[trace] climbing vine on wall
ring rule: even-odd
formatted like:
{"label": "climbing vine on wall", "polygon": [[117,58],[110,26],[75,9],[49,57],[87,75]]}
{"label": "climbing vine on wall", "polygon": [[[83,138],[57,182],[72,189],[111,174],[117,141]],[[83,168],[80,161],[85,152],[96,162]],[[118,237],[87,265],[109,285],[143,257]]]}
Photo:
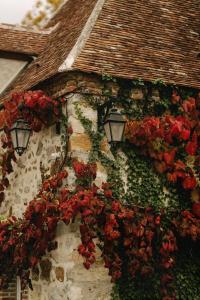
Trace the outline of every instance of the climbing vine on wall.
{"label": "climbing vine on wall", "polygon": [[[169,182],[174,183],[180,182],[181,187],[185,190],[189,190],[193,192],[199,190],[200,184],[200,171],[199,173],[200,162],[198,150],[199,150],[199,130],[200,128],[198,102],[195,98],[190,97],[190,98],[180,103],[180,113],[177,117],[169,113],[161,117],[147,117],[141,121],[131,121],[127,123],[126,132],[126,136],[130,143],[140,147],[144,154],[152,158],[157,172],[162,174],[165,173]],[[172,102],[176,96],[177,101],[181,101],[179,96],[173,93],[172,98]],[[198,213],[196,210],[195,212],[198,217]]]}
{"label": "climbing vine on wall", "polygon": [[[117,183],[121,183],[119,164],[117,168],[115,163],[106,163],[101,160],[101,152],[98,158],[108,170],[109,176],[109,180],[113,186],[113,196],[121,195],[124,203],[131,205],[135,204],[139,207],[153,207],[156,212],[164,212],[164,227],[172,227],[178,242],[178,248],[180,255],[177,259],[177,267],[168,265],[164,266],[170,272],[161,279],[161,294],[158,291],[158,283],[160,276],[160,269],[154,270],[154,276],[147,280],[143,277],[138,276],[134,281],[126,276],[127,270],[127,264],[123,273],[122,277],[118,282],[119,291],[113,295],[117,300],[120,294],[123,299],[160,299],[162,294],[167,299],[175,299],[175,294],[177,299],[198,299],[198,291],[197,287],[191,289],[191,273],[195,273],[198,277],[198,268],[194,268],[194,264],[190,262],[189,266],[183,263],[182,259],[187,256],[181,255],[181,253],[188,253],[188,256],[197,259],[192,240],[197,241],[199,232],[199,125],[199,96],[193,91],[178,90],[166,87],[163,93],[163,84],[159,83],[164,98],[160,101],[154,101],[150,98],[146,98],[146,103],[142,102],[133,104],[122,96],[120,101],[118,98],[116,105],[121,107],[132,120],[127,123],[126,135],[128,143],[122,149],[127,157],[127,164],[124,169],[127,175],[127,186],[126,193]],[[158,120],[164,123],[163,128],[168,139],[164,141],[153,136],[160,128],[156,124],[150,135],[151,127],[146,122]],[[182,172],[173,174],[174,177],[173,184],[170,175],[166,171],[173,173],[173,162],[177,163],[178,159],[178,164],[182,162]],[[189,246],[186,250],[180,240],[180,235],[183,237],[189,236],[191,240],[187,242]],[[176,285],[175,281],[184,286],[188,282],[188,287],[185,292]],[[146,144],[144,132],[149,133],[149,145]],[[171,286],[171,296],[167,294],[167,289],[168,282]],[[140,124],[142,128],[136,128],[135,124]],[[168,244],[164,245],[165,251],[168,247]],[[153,86],[158,88],[157,83]],[[177,293],[172,292],[173,290],[177,290]],[[159,152],[163,153],[159,157]],[[181,278],[185,279],[181,283]],[[139,142],[135,141],[138,137]],[[176,149],[174,154],[173,147]],[[185,273],[184,277],[181,272]],[[124,259],[126,263],[126,255]]]}
{"label": "climbing vine on wall", "polygon": [[[72,167],[77,178],[75,188],[71,191],[66,184],[67,171],[62,170],[44,181],[40,190],[36,196],[28,205],[21,219],[11,217],[0,222],[0,285],[5,288],[14,275],[20,275],[24,284],[28,283],[31,288],[30,271],[47,251],[54,250],[57,244],[53,242],[57,225],[60,220],[67,224],[79,217],[81,241],[78,251],[83,256],[85,269],[89,269],[95,261],[95,238],[99,237],[99,244],[105,264],[108,269],[113,282],[117,282],[116,293],[112,296],[130,300],[141,299],[161,299],[165,300],[184,299],[198,299],[198,289],[195,281],[198,273],[198,268],[194,261],[199,259],[196,252],[200,235],[200,222],[198,213],[199,189],[199,98],[182,99],[175,91],[169,99],[148,109],[152,116],[143,118],[145,113],[137,115],[136,121],[130,121],[127,126],[126,135],[129,142],[122,149],[129,162],[127,168],[127,188],[116,187],[116,182],[122,182],[121,169],[123,163],[120,159],[113,161],[100,151],[101,133],[96,133],[91,122],[84,117],[81,111],[77,106],[77,115],[92,140],[93,146],[90,157],[90,161],[86,164],[72,159]],[[34,92],[30,92],[25,96],[20,96],[21,101],[17,104],[17,114],[25,112],[27,119],[31,118],[30,124],[34,123],[35,113],[41,103],[37,101]],[[95,161],[99,161],[108,168],[108,182],[99,187],[93,184],[97,169]],[[56,116],[58,103],[48,98],[47,103],[43,106],[49,109],[49,104]],[[182,285],[191,286],[185,293],[176,285],[176,281]],[[187,154],[194,157],[191,163],[187,165]],[[23,108],[29,103],[29,109],[22,112],[18,108]],[[187,256],[189,266],[184,263],[184,271],[182,264]],[[8,121],[12,115],[16,118],[15,114],[8,113]],[[133,113],[132,118],[138,108],[134,106]],[[173,176],[173,187],[169,176]],[[153,116],[154,107],[157,117]],[[195,201],[196,208],[190,201]],[[177,163],[181,170],[175,168]],[[44,96],[41,91],[39,98]],[[11,142],[7,138],[6,143]]]}
{"label": "climbing vine on wall", "polygon": [[5,133],[1,135],[1,144],[3,151],[1,151],[0,166],[2,177],[0,181],[0,204],[3,201],[5,196],[4,191],[9,185],[9,181],[7,176],[13,171],[12,162],[16,162],[16,158],[11,139],[10,133],[10,129],[12,125],[17,119],[22,118],[28,121],[30,128],[35,132],[39,132],[43,127],[48,126],[57,120],[61,118],[60,110],[60,106],[61,102],[53,99],[45,95],[43,91],[37,90],[39,91],[30,91],[22,93],[16,93],[12,95],[11,99],[4,102],[4,109],[0,113],[0,127],[3,131]]}

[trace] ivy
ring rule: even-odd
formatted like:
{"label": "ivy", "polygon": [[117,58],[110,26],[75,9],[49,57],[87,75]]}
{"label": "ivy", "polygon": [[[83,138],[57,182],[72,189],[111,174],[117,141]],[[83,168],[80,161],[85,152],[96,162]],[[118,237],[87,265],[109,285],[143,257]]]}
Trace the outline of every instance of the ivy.
{"label": "ivy", "polygon": [[[89,162],[93,162],[100,161],[104,167],[106,167],[111,178],[113,173],[116,173],[116,170],[120,168],[117,167],[117,163],[116,161],[111,159],[107,156],[101,151],[100,146],[102,140],[104,136],[102,132],[93,130],[92,121],[86,118],[83,114],[80,108],[76,102],[75,107],[76,114],[84,129],[90,138],[92,144],[92,148],[89,155]],[[120,180],[121,182],[121,177]]]}
{"label": "ivy", "polygon": [[[134,146],[127,144],[120,149],[116,148],[111,148],[114,159],[111,159],[101,151],[100,147],[103,136],[101,132],[94,130],[92,121],[86,118],[77,103],[75,107],[77,116],[91,140],[92,144],[88,165],[73,159],[72,164],[77,179],[75,191],[69,191],[67,186],[61,188],[63,181],[67,176],[67,171],[62,171],[44,181],[41,189],[36,197],[29,204],[21,220],[12,217],[0,223],[1,239],[1,275],[5,275],[1,285],[6,288],[8,280],[17,274],[29,282],[29,274],[28,270],[34,267],[47,250],[55,249],[55,245],[52,244],[57,224],[61,220],[68,224],[78,216],[81,220],[80,230],[82,243],[78,246],[78,251],[84,258],[84,265],[88,270],[95,260],[95,247],[94,238],[99,237],[101,244],[102,256],[112,278],[116,283],[112,294],[113,300],[145,300],[176,299],[183,300],[192,299],[199,300],[200,263],[198,249],[199,245],[200,227],[199,219],[188,210],[188,193],[182,190],[180,186],[171,185],[162,174],[158,176],[152,166],[153,155],[150,159],[145,153]],[[157,103],[147,103],[134,106],[129,100],[122,97],[117,101],[124,110],[135,118],[140,118],[142,114],[156,113]],[[107,169],[109,184],[105,183],[99,188],[93,185],[97,168],[96,161],[100,161]],[[55,105],[55,112],[57,112],[57,103],[48,98],[41,98],[40,105]],[[192,161],[187,161],[187,167],[198,176],[198,170]],[[161,104],[164,111],[171,107],[167,97]],[[157,154],[162,149],[163,145],[159,142],[153,147]],[[69,134],[65,128],[62,134],[67,143]],[[173,157],[171,153],[165,153],[167,162]],[[174,92],[172,100],[176,103],[178,95]],[[174,268],[175,256],[178,249],[177,263]],[[65,124],[67,119],[62,116],[61,123]],[[181,150],[178,159],[184,158]],[[67,160],[64,159],[61,168],[62,170]],[[35,105],[34,98],[28,105]],[[157,82],[156,85],[163,87],[163,83]],[[104,80],[110,81],[111,77]],[[162,115],[162,110],[157,112]]]}
{"label": "ivy", "polygon": [[151,160],[139,154],[136,148],[132,149],[132,147],[126,146],[124,150],[127,156],[128,162],[126,169],[127,173],[127,191],[125,197],[126,201],[130,204],[132,203],[145,207],[150,206],[155,209],[159,209],[168,206],[170,211],[170,208],[176,209],[178,205],[179,201],[179,195],[175,189],[167,183],[164,176],[158,176],[152,166]]}
{"label": "ivy", "polygon": [[111,75],[107,74],[102,74],[102,80],[107,82],[108,81],[117,82],[117,79]]}
{"label": "ivy", "polygon": [[[120,148],[111,149],[115,160],[111,159],[101,152],[100,147],[100,142],[103,136],[102,133],[98,133],[93,130],[91,121],[84,117],[79,108],[77,115],[83,126],[86,132],[90,137],[93,145],[90,157],[94,161],[99,161],[106,167],[108,175],[108,181],[112,188],[112,194],[114,198],[120,198],[123,203],[129,207],[137,206],[143,208],[151,207],[159,214],[161,210],[165,215],[162,220],[162,228],[167,231],[174,216],[175,212],[187,210],[190,206],[189,195],[186,190],[183,194],[181,186],[170,183],[163,174],[157,174],[153,166],[152,159],[146,156],[136,147],[127,143]],[[181,114],[180,105],[176,104],[178,92],[178,88],[171,86],[167,86],[160,80],[147,84],[139,79],[133,81],[126,86],[124,82],[120,82],[121,88],[116,104],[129,119],[141,120],[146,116],[161,116],[170,110],[174,117]],[[176,291],[177,300],[184,300],[191,299],[200,300],[198,284],[200,277],[200,268],[199,257],[195,252],[192,243],[186,250],[182,244],[182,240],[178,240],[178,247],[181,251],[177,257],[177,263],[173,271],[175,279],[170,288]],[[116,283],[112,292],[112,300],[148,300],[152,299],[156,300],[160,300],[163,296],[160,289],[160,282],[161,270],[158,266],[154,271],[153,276],[146,278],[143,276],[137,275],[134,279],[127,274],[126,258],[122,252],[123,269],[121,278]],[[158,89],[161,100],[158,102],[152,97],[146,94],[144,101],[134,101],[129,98],[129,90],[135,87],[142,88],[144,92],[146,90]],[[179,89],[182,99],[195,95],[195,91],[189,90]],[[100,100],[91,98],[87,102],[93,107],[97,108]],[[107,83],[113,79],[106,76],[103,80]],[[180,151],[179,155],[179,159],[183,159],[184,151]],[[102,94],[109,98],[110,94],[104,90]],[[177,90],[173,93],[174,103],[171,99],[173,90]],[[199,172],[197,165],[195,172]],[[159,248],[157,254],[159,256]]]}
{"label": "ivy", "polygon": [[161,88],[159,87],[163,88],[161,87],[166,86],[166,84],[162,79],[156,79],[152,81],[152,85],[157,88]]}
{"label": "ivy", "polygon": [[138,87],[144,87],[145,85],[144,81],[140,78],[139,78],[132,80],[132,82],[133,86]]}
{"label": "ivy", "polygon": [[87,133],[91,140],[92,144],[92,148],[90,152],[89,158],[89,162],[93,162],[98,160],[98,157],[100,146],[101,141],[103,137],[102,133],[93,129],[93,125],[91,120],[87,119],[83,114],[79,106],[78,107],[78,103],[75,103],[75,110],[76,114],[82,125],[86,133]]}
{"label": "ivy", "polygon": [[191,256],[191,253],[187,253],[190,255],[186,255],[186,252],[178,257],[177,264],[175,271],[177,296],[177,300],[199,300],[200,298],[200,284],[199,286],[200,278],[200,259],[199,254],[196,253]]}
{"label": "ivy", "polygon": [[153,276],[153,277],[146,279],[139,277],[135,278],[134,280],[130,277],[125,274],[124,274],[120,280],[117,283],[116,287],[114,291],[112,300],[115,300],[115,295],[118,297],[117,300],[139,300],[160,300],[161,296],[159,290],[159,274]]}
{"label": "ivy", "polygon": [[118,197],[120,196],[121,199],[123,199],[125,193],[124,186],[122,171],[123,165],[123,159],[118,153],[116,156],[115,162],[110,165],[111,166],[106,165],[107,169],[108,177],[107,181],[111,184],[112,189],[113,193],[113,196],[117,198]]}

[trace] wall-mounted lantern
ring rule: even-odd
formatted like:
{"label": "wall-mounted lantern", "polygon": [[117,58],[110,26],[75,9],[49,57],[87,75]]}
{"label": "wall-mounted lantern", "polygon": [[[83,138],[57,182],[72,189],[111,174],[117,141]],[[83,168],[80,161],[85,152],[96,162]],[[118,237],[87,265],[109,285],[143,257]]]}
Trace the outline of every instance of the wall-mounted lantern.
{"label": "wall-mounted lantern", "polygon": [[123,115],[115,109],[111,109],[111,110],[106,117],[104,123],[104,129],[109,143],[113,144],[118,143],[123,141],[124,132],[126,120],[125,121],[124,115]]}
{"label": "wall-mounted lantern", "polygon": [[119,143],[123,141],[126,120],[124,115],[116,109],[112,108],[112,101],[110,101],[99,107],[98,112],[98,122],[99,128],[104,127],[105,132],[109,143],[113,145],[114,144]]}
{"label": "wall-mounted lantern", "polygon": [[21,156],[26,149],[27,149],[30,137],[31,131],[32,131],[28,123],[28,122],[23,119],[19,119],[15,121],[10,131],[12,141],[14,150]]}

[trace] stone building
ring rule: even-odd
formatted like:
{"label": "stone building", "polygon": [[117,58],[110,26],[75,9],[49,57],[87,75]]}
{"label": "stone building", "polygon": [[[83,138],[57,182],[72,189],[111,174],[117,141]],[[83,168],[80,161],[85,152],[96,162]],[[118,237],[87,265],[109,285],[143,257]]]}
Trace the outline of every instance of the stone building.
{"label": "stone building", "polygon": [[[160,79],[166,83],[195,88],[200,88],[200,56],[199,40],[200,28],[199,23],[200,17],[199,0],[178,1],[174,0],[167,1],[101,0],[67,0],[43,30],[31,30],[24,27],[0,24],[0,97],[2,109],[4,101],[9,98],[12,93],[27,90],[44,90],[50,97],[64,97],[63,111],[67,116],[69,125],[73,130],[73,134],[69,137],[69,156],[87,162],[92,146],[91,140],[77,116],[75,107],[77,103],[85,117],[92,121],[93,131],[97,130],[97,111],[85,101],[89,96],[102,103],[108,93],[113,97],[117,97],[120,89],[119,84],[111,78],[117,78],[130,82],[135,79],[140,78],[148,82]],[[82,265],[82,259],[76,250],[79,243],[79,232],[76,224],[72,224],[68,227],[63,224],[59,224],[57,235],[58,248],[46,256],[32,275],[33,283],[33,291],[29,290],[22,294],[22,299],[37,300],[58,300],[62,299],[75,300],[87,299],[105,300],[109,299],[112,288],[107,271],[104,267],[100,257],[89,271],[84,269]],[[14,167],[14,171],[10,176],[10,185],[6,192],[6,198],[1,207],[1,214],[8,216],[12,213],[19,218],[22,214],[27,204],[36,194],[41,183],[42,172],[49,174],[54,166],[53,154],[62,152],[61,136],[56,133],[55,125],[38,133],[34,133],[31,137],[27,151],[18,160]],[[131,87],[128,92],[130,101],[144,101],[146,96],[144,89]],[[0,299],[20,299],[14,283],[8,290],[0,292]],[[107,179],[105,167],[98,163],[97,178],[95,183],[99,184]],[[105,137],[101,145],[101,151],[109,157],[113,157]],[[68,184],[73,186],[74,175],[72,171],[68,179]],[[158,90],[153,90],[153,96],[158,102],[160,98]]]}

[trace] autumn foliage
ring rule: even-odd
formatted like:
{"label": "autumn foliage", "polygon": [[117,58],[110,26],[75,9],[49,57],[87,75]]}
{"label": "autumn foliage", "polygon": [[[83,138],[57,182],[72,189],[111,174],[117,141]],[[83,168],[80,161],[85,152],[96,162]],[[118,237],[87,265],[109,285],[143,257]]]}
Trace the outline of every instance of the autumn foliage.
{"label": "autumn foliage", "polygon": [[[193,206],[193,211],[196,216],[199,216],[200,195],[200,99],[190,97],[184,101],[174,92],[171,99],[172,103],[176,102],[179,106],[179,114],[173,115],[168,112],[164,115],[160,117],[147,117],[140,121],[131,121],[127,123],[126,132],[126,137],[130,143],[140,147],[144,155],[146,155],[152,158],[157,172],[166,174],[168,181],[174,184],[180,184],[184,190],[189,190],[191,193],[191,199],[199,204]],[[195,192],[196,196],[194,198],[193,196]]]}
{"label": "autumn foliage", "polygon": [[43,91],[38,90],[36,91],[29,91],[21,93],[16,93],[12,95],[10,99],[4,102],[4,109],[0,113],[0,128],[4,130],[4,134],[1,135],[1,144],[2,150],[0,154],[0,166],[2,170],[2,178],[0,181],[0,205],[5,197],[4,191],[9,185],[8,176],[13,170],[12,162],[16,162],[16,158],[11,139],[10,133],[10,129],[15,121],[20,118],[22,118],[28,121],[30,127],[33,131],[38,132],[43,128],[41,127],[47,126],[58,119],[60,111],[59,109],[60,105],[60,102],[51,98],[46,95]]}
{"label": "autumn foliage", "polygon": [[[77,160],[72,160],[72,168],[77,179],[74,190],[69,190],[65,180],[68,172],[62,171],[44,181],[38,194],[28,205],[21,219],[11,217],[0,222],[0,286],[5,288],[14,275],[20,275],[25,286],[27,281],[31,287],[30,271],[40,260],[45,253],[56,248],[54,240],[58,222],[63,222],[67,225],[77,219],[80,224],[81,242],[77,250],[82,255],[85,268],[89,269],[96,259],[96,249],[97,241],[105,263],[113,282],[117,280],[122,276],[124,265],[133,279],[139,275],[145,278],[152,275],[157,269],[160,274],[160,289],[163,300],[176,300],[176,295],[173,285],[174,278],[173,269],[176,263],[176,257],[180,250],[178,240],[186,238],[196,242],[200,237],[199,161],[199,147],[200,143],[199,104],[198,99],[190,98],[184,101],[174,92],[171,101],[180,105],[180,111],[178,115],[166,114],[160,117],[147,117],[141,121],[129,121],[126,130],[126,137],[130,143],[140,148],[143,154],[151,157],[157,172],[166,174],[167,179],[173,184],[178,184],[182,190],[190,193],[192,202],[190,210],[174,211],[172,218],[168,219],[166,210],[156,211],[150,207],[140,207],[123,205],[123,199],[116,199],[113,195],[111,186],[105,182],[100,188],[93,184],[97,169],[96,164],[84,163]],[[41,109],[57,113],[58,104],[39,91],[14,96],[15,104],[9,103],[4,114],[4,121],[8,125],[12,123],[21,112],[19,108],[21,103],[26,117],[31,119],[30,125],[34,123],[35,114]],[[10,160],[16,160],[12,155],[7,161],[5,168],[7,175],[11,170]],[[5,148],[11,148],[9,136],[2,141]],[[4,176],[0,185],[2,190],[9,184]]]}
{"label": "autumn foliage", "polygon": [[47,96],[44,92],[40,90],[34,91],[29,91],[21,93],[16,93],[12,95],[10,99],[4,102],[4,110],[0,112],[0,128],[6,128],[4,127],[10,128],[15,121],[19,118],[22,117],[26,119],[33,130],[37,132],[41,130],[43,124],[48,117],[58,116],[59,112],[59,102]]}
{"label": "autumn foliage", "polygon": [[[71,192],[64,183],[68,172],[63,171],[44,181],[38,194],[29,204],[22,219],[11,218],[0,222],[0,262],[1,286],[6,287],[10,279],[17,274],[21,276],[23,282],[31,284],[29,277],[29,270],[35,266],[46,252],[55,249],[56,243],[53,242],[58,221],[63,221],[66,225],[78,218],[80,225],[81,243],[78,248],[78,252],[83,256],[85,269],[89,269],[95,261],[96,245],[97,237],[99,240],[103,258],[113,282],[121,277],[125,256],[127,263],[127,270],[134,279],[138,274],[145,277],[153,273],[157,267],[162,272],[161,281],[161,292],[164,299],[175,299],[175,295],[171,285],[173,281],[173,275],[171,271],[174,267],[177,250],[177,235],[183,236],[189,236],[194,240],[199,239],[200,233],[200,222],[192,213],[182,212],[181,216],[177,214],[170,224],[170,228],[166,229],[163,225],[165,218],[164,212],[157,213],[151,208],[126,207],[117,199],[113,198],[111,187],[107,182],[100,187],[94,185],[88,186],[79,186]],[[81,179],[86,173],[91,175],[91,179],[95,177],[94,170],[96,166],[76,161],[74,168],[75,174]]]}

